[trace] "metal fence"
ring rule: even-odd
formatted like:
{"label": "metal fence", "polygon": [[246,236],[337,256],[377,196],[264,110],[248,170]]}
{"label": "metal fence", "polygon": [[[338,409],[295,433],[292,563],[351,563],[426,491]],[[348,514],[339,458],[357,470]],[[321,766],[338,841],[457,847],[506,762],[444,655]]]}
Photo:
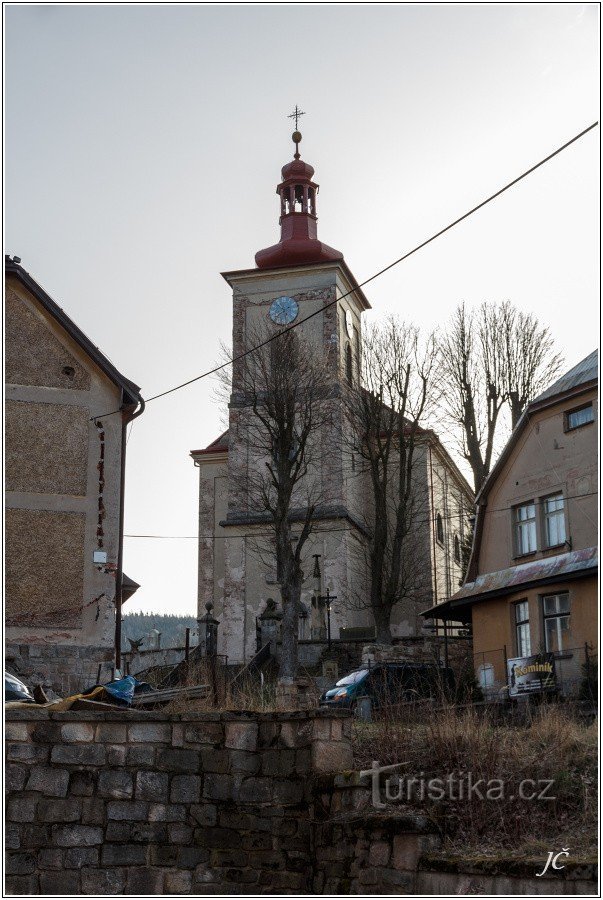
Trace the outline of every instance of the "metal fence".
{"label": "metal fence", "polygon": [[[555,678],[555,693],[563,697],[596,702],[596,689],[597,667],[596,653],[591,646],[585,644],[578,647],[569,648],[553,653]],[[509,653],[507,646],[495,649],[482,651],[473,654],[473,666],[477,682],[486,700],[505,700],[508,696],[509,681],[508,674],[508,658],[515,658],[513,653]]]}

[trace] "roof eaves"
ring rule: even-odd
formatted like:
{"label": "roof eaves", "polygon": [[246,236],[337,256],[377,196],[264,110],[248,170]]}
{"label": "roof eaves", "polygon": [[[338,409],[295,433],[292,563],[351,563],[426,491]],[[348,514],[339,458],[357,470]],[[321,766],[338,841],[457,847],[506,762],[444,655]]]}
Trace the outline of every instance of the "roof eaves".
{"label": "roof eaves", "polygon": [[598,385],[598,379],[594,378],[572,386],[558,393],[535,398],[525,409],[496,462],[484,482],[476,497],[476,503],[486,496],[491,486],[496,479],[511,453],[519,437],[529,422],[531,414],[535,413],[571,398],[587,392]]}
{"label": "roof eaves", "polygon": [[102,352],[83,332],[68,315],[22,267],[9,257],[5,257],[5,274],[15,276],[36,298],[49,313],[96,364],[114,384],[121,388],[129,399],[131,404],[137,405],[144,402],[140,394],[140,387],[123,375]]}
{"label": "roof eaves", "polygon": [[247,269],[225,271],[220,273],[230,286],[230,279],[235,277],[254,276],[260,276],[273,273],[277,274],[281,271],[285,271],[289,269],[303,269],[337,267],[341,267],[351,285],[351,289],[350,293],[355,292],[361,301],[364,309],[372,309],[371,305],[348,265],[344,259],[322,262],[306,263],[272,267],[268,269],[251,268]]}

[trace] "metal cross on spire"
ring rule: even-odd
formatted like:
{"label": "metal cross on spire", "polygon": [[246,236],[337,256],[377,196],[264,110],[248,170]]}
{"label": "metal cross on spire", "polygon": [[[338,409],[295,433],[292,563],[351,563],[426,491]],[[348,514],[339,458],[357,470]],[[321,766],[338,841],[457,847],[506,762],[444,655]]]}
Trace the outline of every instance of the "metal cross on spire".
{"label": "metal cross on spire", "polygon": [[301,116],[306,112],[300,111],[296,103],[295,111],[286,117],[295,119],[295,126],[296,132],[298,129],[298,121]]}

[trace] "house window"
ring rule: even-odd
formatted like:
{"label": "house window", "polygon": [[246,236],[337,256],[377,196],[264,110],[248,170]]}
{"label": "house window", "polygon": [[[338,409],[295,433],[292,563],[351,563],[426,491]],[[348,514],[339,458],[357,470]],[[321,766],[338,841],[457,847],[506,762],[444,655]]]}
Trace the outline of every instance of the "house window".
{"label": "house window", "polygon": [[592,402],[581,407],[567,412],[564,417],[565,421],[564,423],[566,432],[581,427],[594,421],[594,412]]}
{"label": "house window", "polygon": [[461,560],[460,542],[458,535],[454,535],[454,558],[457,564],[460,564]]}
{"label": "house window", "polygon": [[444,545],[444,529],[442,515],[438,512],[436,516],[436,535],[438,543]]}
{"label": "house window", "polygon": [[545,647],[548,652],[556,652],[569,649],[570,643],[570,602],[568,593],[562,593],[542,596],[545,640]]}
{"label": "house window", "polygon": [[544,532],[545,546],[549,548],[564,544],[566,539],[564,501],[563,494],[561,493],[543,499]]}
{"label": "house window", "polygon": [[518,657],[525,657],[531,655],[531,645],[529,621],[529,606],[527,600],[522,600],[515,604],[516,645]]}
{"label": "house window", "polygon": [[515,526],[515,547],[516,555],[520,556],[535,552],[537,548],[536,531],[536,514],[534,500],[514,508]]}

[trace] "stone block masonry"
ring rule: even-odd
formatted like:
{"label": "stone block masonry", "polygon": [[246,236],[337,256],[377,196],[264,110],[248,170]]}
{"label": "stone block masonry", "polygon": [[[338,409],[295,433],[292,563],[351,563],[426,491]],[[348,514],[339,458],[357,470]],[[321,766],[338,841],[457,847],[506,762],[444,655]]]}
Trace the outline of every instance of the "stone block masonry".
{"label": "stone block masonry", "polygon": [[350,721],[345,714],[319,711],[272,714],[201,713],[178,716],[127,711],[102,713],[58,712],[33,708],[8,711],[6,729],[7,788],[6,841],[6,889],[9,894],[165,894],[307,893],[312,891],[312,818],[314,778],[352,768]]}
{"label": "stone block masonry", "polygon": [[114,661],[114,652],[112,647],[77,646],[73,644],[49,643],[6,644],[6,665],[30,687],[39,684],[63,697],[70,696],[96,684],[99,664],[101,666],[101,679],[109,679]]}
{"label": "stone block masonry", "polygon": [[205,713],[178,715],[132,711],[60,713],[34,707],[8,711],[6,719],[6,894],[83,895],[361,894],[454,895],[458,893],[543,894],[597,894],[596,875],[592,866],[572,867],[539,880],[530,871],[478,871],[458,859],[453,867],[441,853],[441,839],[426,818],[392,809],[377,812],[371,807],[371,785],[352,770],[351,720],[345,712],[319,710],[284,713]]}

